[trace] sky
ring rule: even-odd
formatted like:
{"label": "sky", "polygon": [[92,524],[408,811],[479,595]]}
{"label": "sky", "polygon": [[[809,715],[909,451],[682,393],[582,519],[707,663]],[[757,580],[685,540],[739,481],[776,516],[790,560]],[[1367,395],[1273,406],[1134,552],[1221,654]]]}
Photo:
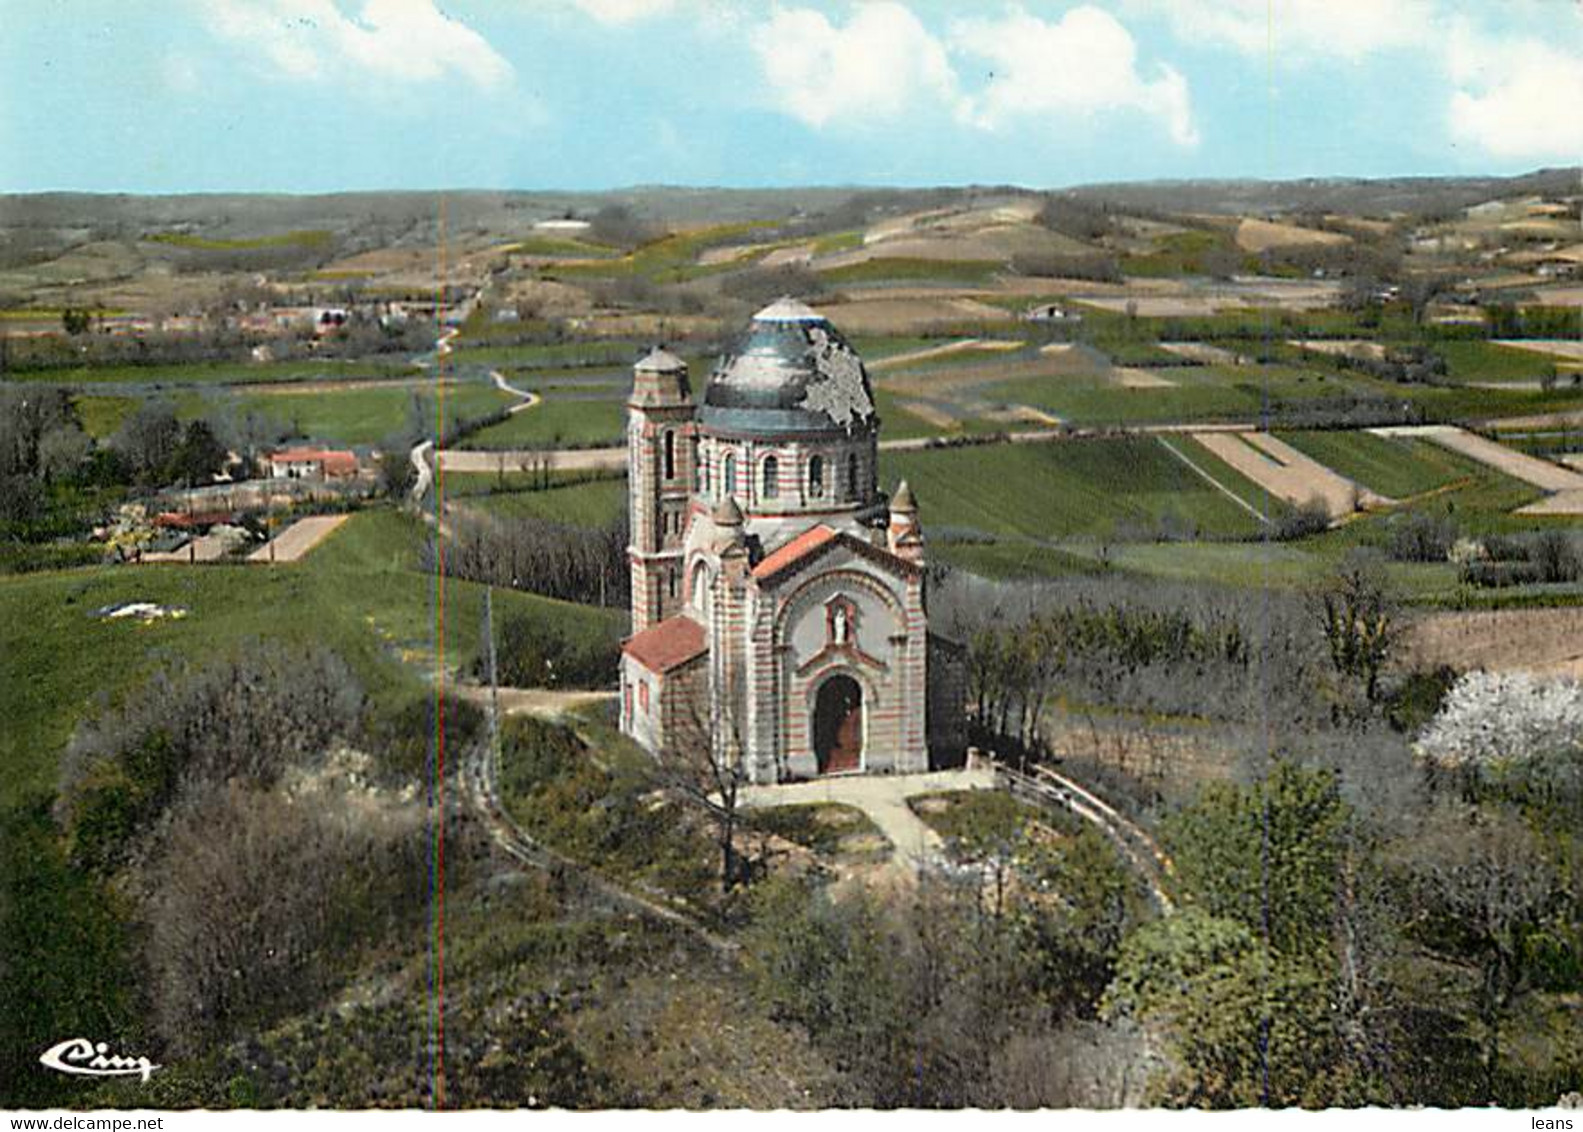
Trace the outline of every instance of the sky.
{"label": "sky", "polygon": [[1583,162],[1583,0],[626,0],[0,0],[0,191],[315,192],[363,189],[596,189],[655,184],[726,186],[1012,184],[1041,188],[1105,181],[1191,178],[1507,174]]}

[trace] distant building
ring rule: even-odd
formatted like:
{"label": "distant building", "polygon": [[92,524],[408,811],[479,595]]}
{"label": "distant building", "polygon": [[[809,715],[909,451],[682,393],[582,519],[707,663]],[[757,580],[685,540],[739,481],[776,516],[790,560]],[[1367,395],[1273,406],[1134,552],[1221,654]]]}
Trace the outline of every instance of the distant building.
{"label": "distant building", "polygon": [[1028,321],[1070,325],[1082,324],[1083,319],[1081,314],[1066,308],[1058,303],[1036,305],[1024,312],[1023,319]]}
{"label": "distant building", "polygon": [[533,225],[534,230],[553,232],[582,232],[588,230],[591,226],[590,221],[566,218],[550,219],[537,222]]}
{"label": "distant building", "polygon": [[623,646],[620,728],[652,751],[704,748],[720,764],[738,764],[748,779],[762,784],[843,772],[920,772],[960,751],[965,698],[958,662],[927,632],[924,547],[916,502],[905,483],[887,500],[877,487],[878,418],[872,388],[859,356],[826,319],[800,303],[784,299],[757,313],[743,342],[711,375],[700,403],[693,400],[685,362],[659,349],[637,363],[628,415],[633,636]]}
{"label": "distant building", "polygon": [[282,450],[269,455],[270,477],[280,479],[304,479],[319,480],[348,478],[356,476],[359,470],[358,458],[354,452],[343,450],[319,449],[302,447]]}
{"label": "distant building", "polygon": [[348,322],[351,316],[349,311],[343,308],[324,308],[317,312],[314,320],[315,332],[320,335],[330,334],[343,328]]}

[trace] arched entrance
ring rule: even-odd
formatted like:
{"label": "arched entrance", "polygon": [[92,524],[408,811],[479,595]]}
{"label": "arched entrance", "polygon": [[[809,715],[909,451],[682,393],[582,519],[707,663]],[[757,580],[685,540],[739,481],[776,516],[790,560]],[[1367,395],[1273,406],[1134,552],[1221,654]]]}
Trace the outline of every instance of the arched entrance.
{"label": "arched entrance", "polygon": [[820,687],[816,698],[813,723],[814,745],[819,773],[826,774],[860,769],[863,743],[863,708],[861,687],[850,676],[838,675],[830,678]]}

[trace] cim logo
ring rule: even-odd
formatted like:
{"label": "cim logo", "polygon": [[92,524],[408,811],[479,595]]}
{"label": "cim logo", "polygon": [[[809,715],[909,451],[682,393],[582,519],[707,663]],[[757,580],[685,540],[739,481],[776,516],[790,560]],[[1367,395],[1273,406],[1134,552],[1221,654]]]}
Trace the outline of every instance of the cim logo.
{"label": "cim logo", "polygon": [[58,1043],[40,1056],[39,1060],[43,1065],[63,1073],[86,1076],[106,1077],[139,1075],[146,1084],[153,1071],[161,1067],[143,1057],[131,1058],[110,1054],[108,1044],[103,1042],[95,1043],[83,1038],[74,1038]]}

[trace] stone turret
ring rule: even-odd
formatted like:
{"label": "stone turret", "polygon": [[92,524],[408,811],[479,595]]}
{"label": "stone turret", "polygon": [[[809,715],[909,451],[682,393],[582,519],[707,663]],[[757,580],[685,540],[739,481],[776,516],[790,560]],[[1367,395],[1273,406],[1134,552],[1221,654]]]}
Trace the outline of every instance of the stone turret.
{"label": "stone turret", "polygon": [[629,496],[632,627],[634,634],[674,614],[681,604],[681,560],[687,503],[693,480],[696,451],[695,403],[692,398],[686,363],[663,349],[654,349],[634,366],[632,393],[628,400]]}
{"label": "stone turret", "polygon": [[923,560],[923,540],[916,501],[909,485],[902,481],[890,502],[886,542],[888,549],[899,557],[917,563]]}

